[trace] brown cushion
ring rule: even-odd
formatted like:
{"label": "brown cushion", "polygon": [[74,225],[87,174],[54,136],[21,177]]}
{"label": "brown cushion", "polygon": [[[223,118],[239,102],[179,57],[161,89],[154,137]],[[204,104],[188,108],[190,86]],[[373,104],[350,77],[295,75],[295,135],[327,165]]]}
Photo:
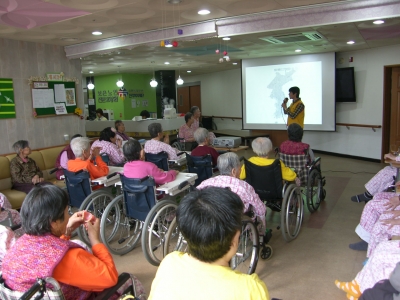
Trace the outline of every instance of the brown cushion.
{"label": "brown cushion", "polygon": [[41,150],[38,151],[42,154],[42,156],[44,163],[44,170],[47,169],[54,169],[56,160],[61,151],[64,147],[62,146],[58,147]]}
{"label": "brown cushion", "polygon": [[5,189],[7,190],[1,190],[1,194],[2,192],[7,198],[11,204],[13,209],[20,209],[24,200],[26,196],[26,194],[22,192],[15,190],[9,189]]}
{"label": "brown cushion", "polygon": [[11,177],[10,170],[10,162],[8,158],[0,156],[0,179],[4,179],[9,178]]}

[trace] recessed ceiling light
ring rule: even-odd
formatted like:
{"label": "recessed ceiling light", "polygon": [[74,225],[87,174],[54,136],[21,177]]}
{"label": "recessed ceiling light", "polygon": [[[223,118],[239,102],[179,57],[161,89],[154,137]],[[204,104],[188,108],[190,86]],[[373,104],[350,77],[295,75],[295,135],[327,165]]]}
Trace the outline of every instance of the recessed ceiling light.
{"label": "recessed ceiling light", "polygon": [[230,37],[225,37],[221,39],[228,41],[226,40],[230,40]]}
{"label": "recessed ceiling light", "polygon": [[170,63],[169,62],[165,62],[164,64],[169,65]]}
{"label": "recessed ceiling light", "polygon": [[236,65],[237,65],[237,62],[234,62],[231,64]]}
{"label": "recessed ceiling light", "polygon": [[94,31],[93,30],[92,35],[102,35],[102,32],[98,31]]}
{"label": "recessed ceiling light", "polygon": [[299,49],[296,49],[295,52],[301,52],[303,50]]}
{"label": "recessed ceiling light", "polygon": [[198,11],[198,14],[201,15],[205,15],[210,14],[210,11],[205,9],[203,10]]}
{"label": "recessed ceiling light", "polygon": [[383,20],[377,20],[373,22],[373,24],[377,24],[377,25],[385,23],[385,21]]}
{"label": "recessed ceiling light", "polygon": [[174,46],[171,44],[165,44],[165,47],[169,48]]}
{"label": "recessed ceiling light", "polygon": [[346,43],[348,44],[354,44],[355,42],[351,40]]}
{"label": "recessed ceiling light", "polygon": [[91,74],[95,73],[93,71],[89,71],[90,75]]}
{"label": "recessed ceiling light", "polygon": [[193,71],[188,70],[187,73],[191,73]]}

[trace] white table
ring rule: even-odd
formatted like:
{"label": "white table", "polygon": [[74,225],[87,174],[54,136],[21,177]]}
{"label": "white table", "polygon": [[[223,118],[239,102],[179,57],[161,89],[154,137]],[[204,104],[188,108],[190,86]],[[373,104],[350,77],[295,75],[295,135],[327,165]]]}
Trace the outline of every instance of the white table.
{"label": "white table", "polygon": [[[98,185],[102,185],[102,184],[106,187],[116,185],[114,184],[121,180],[120,179],[119,174],[116,174],[116,175],[108,179],[106,177],[108,176],[103,176],[93,180],[91,181],[100,184]],[[123,172],[123,167],[119,167],[109,166],[109,170],[108,175],[116,172],[121,173]]]}
{"label": "white table", "polygon": [[182,154],[176,159],[174,160],[170,160],[168,161],[176,164],[179,166],[186,165],[187,162],[186,157],[186,153],[190,155],[191,152],[189,151],[184,151],[187,152]]}
{"label": "white table", "polygon": [[[186,173],[180,172],[174,181],[167,183],[156,188],[157,191],[163,192],[171,196],[174,196],[187,189],[192,185],[196,182],[195,181],[198,177],[199,176],[195,173]],[[178,189],[178,187],[183,181],[188,181],[190,185],[186,185],[183,189]],[[115,183],[116,186],[121,186],[121,181],[117,180]]]}

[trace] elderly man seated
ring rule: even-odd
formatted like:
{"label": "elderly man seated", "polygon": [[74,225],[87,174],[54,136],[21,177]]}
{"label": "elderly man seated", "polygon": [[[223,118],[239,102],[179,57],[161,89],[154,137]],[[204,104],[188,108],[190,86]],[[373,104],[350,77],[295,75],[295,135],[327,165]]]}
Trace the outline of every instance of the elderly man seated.
{"label": "elderly man seated", "polygon": [[[71,148],[76,158],[68,161],[68,171],[75,172],[82,170],[82,169],[88,171],[91,179],[95,179],[108,174],[109,170],[108,166],[103,161],[99,154],[101,149],[102,148],[97,147],[93,148],[91,153],[90,146],[90,142],[88,138],[84,137],[78,137],[71,141]],[[93,163],[96,162],[96,165]]]}
{"label": "elderly man seated", "polygon": [[178,150],[174,148],[169,145],[169,137],[168,135],[164,135],[161,124],[159,123],[153,123],[148,126],[148,130],[152,139],[146,142],[144,148],[144,152],[149,153],[156,154],[161,152],[164,151],[168,153],[168,157],[171,161],[178,158],[177,154]]}
{"label": "elderly man seated", "polygon": [[[268,156],[270,152],[271,152],[273,148],[270,138],[260,137],[253,140],[252,145],[253,152],[258,156],[252,157],[248,160],[252,163],[259,166],[267,166],[272,164],[276,159],[269,159]],[[296,181],[296,183],[300,184],[300,180],[296,177],[296,173],[282,162],[280,162],[281,166],[282,176],[283,180],[290,181]],[[240,175],[240,179],[246,179],[245,167],[243,164]]]}
{"label": "elderly man seated", "polygon": [[187,299],[195,300],[206,299],[230,300],[234,299],[263,300],[270,299],[265,283],[261,281],[257,274],[247,275],[231,269],[229,265],[230,260],[236,253],[239,242],[243,204],[239,197],[227,189],[211,187],[198,191],[191,192],[183,198],[177,209],[176,216],[178,226],[188,245],[188,254],[176,251],[169,254],[162,261],[152,284],[149,300],[174,299],[180,300]]}
{"label": "elderly man seated", "polygon": [[217,166],[217,160],[219,156],[219,154],[214,148],[209,146],[210,143],[209,134],[208,130],[204,128],[198,128],[194,133],[194,138],[198,144],[196,148],[192,150],[191,155],[194,156],[204,156],[208,154],[210,154],[212,158],[213,167]]}
{"label": "elderly man seated", "polygon": [[229,188],[240,197],[244,205],[243,213],[253,211],[255,215],[261,223],[262,227],[260,231],[260,235],[263,234],[265,227],[265,221],[266,207],[257,194],[252,186],[246,182],[239,179],[241,164],[238,156],[234,152],[229,152],[219,156],[217,162],[217,166],[220,172],[220,175],[215,177],[210,178],[202,182],[196,189],[202,189],[209,186]]}

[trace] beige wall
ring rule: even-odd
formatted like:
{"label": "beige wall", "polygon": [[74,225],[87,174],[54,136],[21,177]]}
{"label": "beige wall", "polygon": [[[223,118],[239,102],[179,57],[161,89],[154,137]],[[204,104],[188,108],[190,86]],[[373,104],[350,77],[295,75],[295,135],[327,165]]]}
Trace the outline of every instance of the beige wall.
{"label": "beige wall", "polygon": [[[68,134],[71,136],[76,133],[84,134],[85,120],[80,120],[78,116],[65,116],[41,118],[34,118],[33,114],[31,92],[27,79],[31,76],[45,76],[46,73],[57,72],[64,72],[66,77],[76,77],[81,82],[81,65],[80,60],[67,60],[63,47],[50,45],[26,42],[4,39],[0,39],[0,78],[13,78],[14,92],[17,119],[0,119],[0,130],[1,134],[0,145],[0,154],[10,153],[13,152],[11,145],[17,140],[24,139],[29,141],[32,149],[41,148],[64,144],[64,134]],[[76,89],[78,105],[83,111],[83,96],[81,84],[78,84]]]}

